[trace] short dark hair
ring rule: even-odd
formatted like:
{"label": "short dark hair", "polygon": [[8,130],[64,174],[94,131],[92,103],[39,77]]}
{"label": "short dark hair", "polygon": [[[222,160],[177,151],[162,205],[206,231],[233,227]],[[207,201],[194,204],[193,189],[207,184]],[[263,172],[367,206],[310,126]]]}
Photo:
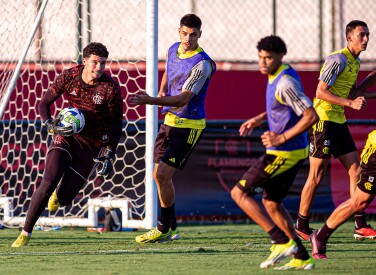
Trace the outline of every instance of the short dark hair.
{"label": "short dark hair", "polygon": [[258,42],[257,47],[258,51],[264,50],[264,51],[276,53],[281,53],[286,54],[287,52],[286,44],[284,42],[280,37],[274,35],[270,35],[263,38]]}
{"label": "short dark hair", "polygon": [[347,24],[346,29],[346,38],[347,36],[347,35],[353,31],[357,26],[363,26],[368,28],[367,24],[363,21],[357,20],[353,20]]}
{"label": "short dark hair", "polygon": [[181,18],[180,23],[180,27],[185,26],[189,28],[197,28],[199,31],[201,28],[202,22],[200,18],[197,15],[193,14],[187,14]]}
{"label": "short dark hair", "polygon": [[108,58],[109,54],[108,50],[107,49],[103,44],[96,42],[92,42],[86,46],[83,50],[83,56],[84,58],[88,58],[92,55],[96,55],[96,56]]}

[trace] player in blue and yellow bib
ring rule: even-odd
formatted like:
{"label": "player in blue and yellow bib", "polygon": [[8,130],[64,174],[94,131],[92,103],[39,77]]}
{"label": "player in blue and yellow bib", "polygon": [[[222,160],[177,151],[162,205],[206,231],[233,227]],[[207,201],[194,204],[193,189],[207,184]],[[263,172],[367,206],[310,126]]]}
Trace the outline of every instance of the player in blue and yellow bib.
{"label": "player in blue and yellow bib", "polygon": [[[312,103],[304,93],[300,79],[296,71],[288,65],[282,63],[282,59],[287,52],[286,45],[279,36],[268,36],[260,40],[257,46],[259,58],[260,73],[268,75],[268,82],[266,92],[266,111],[250,119],[240,126],[240,135],[245,136],[250,134],[254,128],[258,126],[267,118],[269,129],[261,136],[262,142],[266,149],[266,153],[258,161],[250,167],[231,191],[231,196],[241,209],[270,235],[273,245],[272,253],[259,267],[267,268],[280,262],[283,258],[294,255],[291,261],[278,269],[284,270],[289,269],[314,269],[314,263],[296,233],[290,216],[282,204],[282,201],[287,194],[301,165],[308,156],[308,143],[305,131],[319,119],[313,107]],[[259,187],[263,187],[263,203],[267,211],[253,198],[254,189]]]}
{"label": "player in blue and yellow bib", "polygon": [[[366,101],[363,95],[353,98],[353,92],[355,88],[360,65],[360,61],[359,56],[361,52],[366,50],[369,39],[369,32],[366,22],[356,20],[350,22],[346,28],[347,47],[338,51],[334,52],[328,56],[320,72],[319,82],[314,100],[314,107],[321,120],[313,126],[309,132],[310,148],[310,169],[308,177],[302,192],[298,218],[296,226],[296,231],[303,239],[308,240],[313,231],[309,226],[309,215],[317,189],[324,177],[331,156],[339,159],[348,172],[350,180],[350,192],[352,197],[359,177],[360,167],[359,159],[356,146],[348,128],[344,112],[344,107],[349,107],[356,110],[361,110],[366,106]],[[355,231],[371,233],[376,237],[376,230],[363,230],[363,228],[370,228],[366,221],[364,212],[355,214]]]}
{"label": "player in blue and yellow bib", "polygon": [[173,44],[168,50],[166,66],[166,70],[163,76],[158,97],[150,97],[144,92],[131,96],[129,101],[136,105],[147,104],[163,106],[162,111],[165,116],[165,121],[161,126],[155,142],[154,153],[154,168],[153,175],[157,185],[161,208],[161,216],[156,227],[142,235],[136,237],[136,243],[151,243],[179,239],[179,233],[176,227],[176,222],[174,206],[175,192],[172,179],[176,169],[183,169],[202,134],[206,126],[205,99],[211,78],[216,71],[216,67],[213,61],[198,44],[198,40],[201,36],[201,19],[193,14],[187,14],[181,19],[179,28],[180,42]]}

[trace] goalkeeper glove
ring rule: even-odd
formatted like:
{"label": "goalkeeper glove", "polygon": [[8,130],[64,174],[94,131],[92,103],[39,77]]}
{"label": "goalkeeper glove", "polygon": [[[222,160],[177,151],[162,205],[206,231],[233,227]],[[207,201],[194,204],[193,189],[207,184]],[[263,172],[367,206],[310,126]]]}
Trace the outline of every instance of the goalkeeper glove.
{"label": "goalkeeper glove", "polygon": [[66,126],[60,126],[60,122],[62,118],[62,116],[58,116],[58,117],[53,120],[54,119],[50,119],[46,120],[44,124],[45,124],[47,128],[49,133],[56,134],[63,136],[70,136],[74,134],[74,130],[72,125]]}
{"label": "goalkeeper glove", "polygon": [[98,173],[98,175],[104,176],[107,179],[110,175],[113,169],[113,163],[115,159],[115,154],[110,148],[106,148],[103,156],[102,156],[95,158],[94,159],[95,162],[100,163],[98,162],[103,163],[103,167],[102,168]]}

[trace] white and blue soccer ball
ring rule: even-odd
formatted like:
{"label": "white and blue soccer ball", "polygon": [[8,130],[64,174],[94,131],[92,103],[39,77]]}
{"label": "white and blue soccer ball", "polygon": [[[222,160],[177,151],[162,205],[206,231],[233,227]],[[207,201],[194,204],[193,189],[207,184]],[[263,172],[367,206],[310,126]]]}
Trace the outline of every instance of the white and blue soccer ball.
{"label": "white and blue soccer ball", "polygon": [[60,121],[60,126],[67,126],[72,125],[73,127],[74,133],[78,133],[84,128],[85,124],[85,119],[83,114],[79,109],[69,106],[69,107],[62,109],[59,113],[60,116],[62,116],[61,123]]}

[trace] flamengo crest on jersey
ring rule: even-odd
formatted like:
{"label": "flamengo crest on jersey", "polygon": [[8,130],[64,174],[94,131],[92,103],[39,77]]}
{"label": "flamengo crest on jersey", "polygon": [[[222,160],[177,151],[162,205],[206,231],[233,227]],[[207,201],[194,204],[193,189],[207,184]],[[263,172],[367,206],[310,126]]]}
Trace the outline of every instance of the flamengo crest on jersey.
{"label": "flamengo crest on jersey", "polygon": [[97,104],[102,104],[103,98],[103,96],[100,96],[98,92],[93,98],[94,103]]}

